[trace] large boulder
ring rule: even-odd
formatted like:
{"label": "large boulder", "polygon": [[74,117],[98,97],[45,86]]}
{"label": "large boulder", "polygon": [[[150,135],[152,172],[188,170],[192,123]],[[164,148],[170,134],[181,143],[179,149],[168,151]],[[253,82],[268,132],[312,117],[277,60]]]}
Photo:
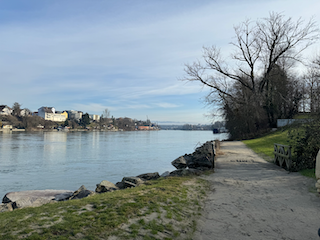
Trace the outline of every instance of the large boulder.
{"label": "large boulder", "polygon": [[81,199],[95,194],[95,192],[88,190],[86,188],[83,184],[79,189],[75,191],[69,199],[70,200],[77,199]]}
{"label": "large boulder", "polygon": [[144,182],[141,178],[137,177],[123,177],[122,182],[124,186],[124,188],[126,188],[135,187],[140,185],[144,183]]}
{"label": "large boulder", "polygon": [[158,172],[153,172],[155,173],[147,173],[139,175],[137,177],[143,180],[154,180],[160,178],[160,176]]}
{"label": "large boulder", "polygon": [[126,187],[125,183],[121,182],[118,182],[115,184],[118,189],[122,189],[121,190],[126,188]]}
{"label": "large boulder", "polygon": [[7,203],[12,203],[12,205],[13,209],[20,208],[41,206],[41,205],[55,201],[57,201],[56,198],[62,195],[67,196],[72,194],[72,191],[66,190],[29,190],[31,191],[11,192],[7,193],[3,198],[2,202],[6,204]]}
{"label": "large boulder", "polygon": [[95,192],[100,193],[109,192],[114,191],[119,189],[116,185],[111,182],[105,180],[100,183],[95,186],[97,186],[95,190]]}
{"label": "large boulder", "polygon": [[170,163],[177,169],[183,169],[187,168],[187,162],[185,158],[183,157],[185,156],[181,156],[179,157]]}
{"label": "large boulder", "polygon": [[171,172],[167,171],[163,173],[162,173],[160,177],[166,177],[170,175],[170,173]]}
{"label": "large boulder", "polygon": [[192,154],[185,156],[186,161],[187,159],[187,164],[188,168],[192,168],[201,170],[210,169],[214,168],[214,155],[215,157],[214,150],[214,142],[208,141],[196,149]]}

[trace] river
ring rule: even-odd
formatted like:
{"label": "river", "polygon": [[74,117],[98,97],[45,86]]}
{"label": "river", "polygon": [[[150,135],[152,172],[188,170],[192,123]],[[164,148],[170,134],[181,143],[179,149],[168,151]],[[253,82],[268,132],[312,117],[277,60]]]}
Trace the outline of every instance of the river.
{"label": "river", "polygon": [[95,190],[95,186],[103,180],[107,180],[114,183],[121,181],[123,176],[134,176],[149,172],[157,172],[161,173],[174,170],[170,162],[182,155],[191,153],[204,142],[216,139],[222,140],[227,138],[227,134],[217,134],[213,135],[211,131],[166,131],[106,132],[14,132],[10,133],[0,132],[0,199],[8,192],[28,190],[59,189],[76,190],[83,184],[90,190]]}

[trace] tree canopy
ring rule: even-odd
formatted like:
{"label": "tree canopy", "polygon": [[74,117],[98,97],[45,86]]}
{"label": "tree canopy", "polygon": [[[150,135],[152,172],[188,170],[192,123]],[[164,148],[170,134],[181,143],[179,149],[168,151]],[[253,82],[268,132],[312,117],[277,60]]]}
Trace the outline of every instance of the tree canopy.
{"label": "tree canopy", "polygon": [[182,80],[199,81],[204,85],[210,87],[211,91],[206,100],[212,104],[219,104],[227,123],[225,124],[233,138],[245,138],[271,127],[275,126],[277,118],[282,117],[287,118],[291,117],[298,111],[299,103],[303,97],[299,89],[299,81],[289,73],[297,62],[303,62],[302,52],[317,41],[319,37],[319,31],[313,18],[306,22],[300,18],[296,21],[279,13],[270,13],[269,17],[253,21],[247,20],[234,27],[235,41],[231,43],[235,49],[229,58],[224,58],[218,46],[203,47],[203,59],[185,65],[186,76]]}

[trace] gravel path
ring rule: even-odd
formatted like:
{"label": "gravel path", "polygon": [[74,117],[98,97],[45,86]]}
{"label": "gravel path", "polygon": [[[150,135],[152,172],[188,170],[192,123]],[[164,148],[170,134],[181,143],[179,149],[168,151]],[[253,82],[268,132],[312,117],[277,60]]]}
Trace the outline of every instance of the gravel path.
{"label": "gravel path", "polygon": [[204,212],[198,223],[197,231],[195,232],[194,239],[205,240],[221,240],[226,239],[230,240],[247,239],[295,239],[299,240],[318,239],[318,230],[320,227],[320,199],[314,188],[315,180],[302,176],[298,173],[289,173],[271,163],[265,161],[248,148],[242,142],[222,142],[221,147],[221,151],[225,154],[216,158],[216,166],[215,173],[206,177],[212,184],[212,189],[205,204]]}

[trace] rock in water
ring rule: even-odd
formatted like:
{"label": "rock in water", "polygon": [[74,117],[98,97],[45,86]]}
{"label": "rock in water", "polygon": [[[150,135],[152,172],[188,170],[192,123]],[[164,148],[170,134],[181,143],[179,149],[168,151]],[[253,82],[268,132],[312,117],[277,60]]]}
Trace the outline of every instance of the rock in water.
{"label": "rock in water", "polygon": [[185,169],[187,166],[187,162],[184,157],[185,156],[181,156],[170,163],[177,169]]}
{"label": "rock in water", "polygon": [[200,169],[201,170],[210,169],[214,168],[214,145],[212,142],[208,141],[201,146],[196,149],[194,153],[191,154],[186,156],[187,164],[188,168]]}
{"label": "rock in water", "polygon": [[183,156],[181,156],[173,161],[172,160],[172,165],[178,169],[184,169],[188,167],[189,168],[203,170],[210,169],[214,168],[214,155],[215,157],[214,150],[214,146],[213,142],[209,141],[196,149],[192,154],[186,154]]}

